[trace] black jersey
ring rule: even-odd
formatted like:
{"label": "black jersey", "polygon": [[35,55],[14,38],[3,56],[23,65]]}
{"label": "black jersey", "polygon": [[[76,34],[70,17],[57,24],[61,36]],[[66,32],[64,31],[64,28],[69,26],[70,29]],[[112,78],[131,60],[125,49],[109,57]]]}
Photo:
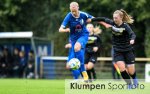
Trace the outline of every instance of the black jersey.
{"label": "black jersey", "polygon": [[[101,40],[99,36],[97,35],[89,35],[87,45],[86,43],[86,47],[85,52],[88,53],[94,53],[98,54],[98,53],[100,49],[101,44]],[[93,47],[98,47],[98,51],[96,52],[93,51]]]}
{"label": "black jersey", "polygon": [[123,23],[119,26],[117,26],[114,22],[114,21],[104,17],[99,17],[97,18],[93,18],[92,21],[103,21],[115,27],[120,28],[124,28],[123,32],[116,32],[112,30],[112,41],[113,47],[115,51],[121,51],[119,52],[129,51],[133,49],[132,44],[131,46],[130,41],[131,39],[135,40],[136,36],[135,34],[127,23],[123,22],[125,23]]}

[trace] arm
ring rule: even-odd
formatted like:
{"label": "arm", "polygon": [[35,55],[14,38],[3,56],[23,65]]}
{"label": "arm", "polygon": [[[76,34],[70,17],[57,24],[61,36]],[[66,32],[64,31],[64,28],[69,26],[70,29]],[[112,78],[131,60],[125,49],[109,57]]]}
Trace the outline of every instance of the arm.
{"label": "arm", "polygon": [[126,29],[122,28],[118,28],[113,26],[114,22],[111,20],[107,18],[103,17],[98,17],[96,18],[88,19],[87,22],[92,22],[99,21],[101,22],[97,22],[100,24],[104,26],[106,27],[104,28],[110,28],[115,32],[121,33],[124,32],[122,31]]}
{"label": "arm", "polygon": [[113,21],[105,17],[95,17],[97,18],[93,18],[92,17],[91,22],[99,21],[106,22],[108,24],[113,25]]}
{"label": "arm", "polygon": [[59,32],[70,32],[70,29],[68,28],[66,28],[66,26],[69,22],[70,17],[70,13],[69,12],[63,21],[59,29]]}
{"label": "arm", "polygon": [[59,29],[59,32],[70,32],[70,29],[68,28],[63,28],[62,25]]}
{"label": "arm", "polygon": [[126,24],[126,28],[125,28],[128,33],[129,33],[130,39],[130,44],[134,44],[136,36],[134,32],[132,30],[128,24]]}
{"label": "arm", "polygon": [[[106,22],[105,22],[101,21],[99,23],[104,26],[106,27],[104,28],[110,28],[115,32],[122,33],[124,29],[125,30],[124,28],[119,28],[115,27],[112,25],[110,25],[113,24],[113,21],[110,20],[106,18],[106,20]],[[101,17],[103,18],[99,17],[101,18],[93,18],[94,21],[99,20],[104,20],[105,18]],[[109,22],[107,23],[105,23],[107,22]],[[109,24],[108,23],[109,23],[111,23]]]}
{"label": "arm", "polygon": [[96,18],[92,18],[91,21],[93,22],[97,21],[101,21],[105,22],[105,19],[107,18],[103,17],[94,17]]}
{"label": "arm", "polygon": [[111,28],[113,24],[113,21],[107,18],[103,17],[95,17],[97,18],[88,19],[87,21],[88,23],[93,22],[97,22],[102,25],[106,28]]}

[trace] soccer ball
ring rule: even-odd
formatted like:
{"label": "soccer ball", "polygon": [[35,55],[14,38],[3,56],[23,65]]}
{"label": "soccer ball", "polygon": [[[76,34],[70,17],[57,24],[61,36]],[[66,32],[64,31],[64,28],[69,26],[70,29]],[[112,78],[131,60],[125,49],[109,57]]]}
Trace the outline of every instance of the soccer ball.
{"label": "soccer ball", "polygon": [[80,68],[80,63],[79,59],[75,58],[72,58],[68,63],[69,67],[74,70],[76,70]]}

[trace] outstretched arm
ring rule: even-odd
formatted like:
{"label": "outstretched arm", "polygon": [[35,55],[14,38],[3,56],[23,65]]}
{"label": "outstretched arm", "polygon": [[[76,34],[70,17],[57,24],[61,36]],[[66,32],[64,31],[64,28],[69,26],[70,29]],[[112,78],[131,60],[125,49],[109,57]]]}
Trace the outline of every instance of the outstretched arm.
{"label": "outstretched arm", "polygon": [[124,29],[125,28],[118,28],[113,26],[114,22],[111,20],[107,18],[103,17],[95,17],[97,18],[88,19],[87,22],[93,22],[97,21],[95,22],[99,21],[97,22],[102,25],[106,28],[111,28],[114,32],[118,32],[122,33]]}
{"label": "outstretched arm", "polygon": [[112,27],[113,21],[105,17],[94,17],[96,18],[88,19],[87,22],[97,22],[102,25],[106,28],[108,28]]}
{"label": "outstretched arm", "polygon": [[94,17],[96,18],[87,19],[87,21],[88,23],[93,22],[97,22],[101,21],[105,22],[105,17]]}
{"label": "outstretched arm", "polygon": [[105,22],[105,19],[107,18],[103,17],[95,17],[94,19],[93,17],[91,21],[93,22],[97,21],[101,21]]}
{"label": "outstretched arm", "polygon": [[99,21],[101,22],[97,22],[102,25],[106,28],[108,28],[112,27],[112,25],[105,23],[107,22]]}

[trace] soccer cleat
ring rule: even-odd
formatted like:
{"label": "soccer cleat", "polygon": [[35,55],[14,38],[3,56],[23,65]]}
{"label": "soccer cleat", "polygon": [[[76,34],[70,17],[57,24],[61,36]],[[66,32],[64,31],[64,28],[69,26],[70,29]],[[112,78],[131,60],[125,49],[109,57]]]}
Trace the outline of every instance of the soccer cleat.
{"label": "soccer cleat", "polygon": [[89,79],[89,83],[92,83],[92,79]]}
{"label": "soccer cleat", "polygon": [[133,78],[133,83],[135,87],[135,89],[138,85],[138,81],[136,77],[134,80]]}
{"label": "soccer cleat", "polygon": [[128,90],[132,89],[132,84],[128,84],[127,87],[127,89],[130,89]]}
{"label": "soccer cleat", "polygon": [[89,80],[84,80],[84,83],[89,83]]}
{"label": "soccer cleat", "polygon": [[85,71],[83,72],[82,73],[83,77],[85,81],[88,81],[88,76],[86,71]]}

